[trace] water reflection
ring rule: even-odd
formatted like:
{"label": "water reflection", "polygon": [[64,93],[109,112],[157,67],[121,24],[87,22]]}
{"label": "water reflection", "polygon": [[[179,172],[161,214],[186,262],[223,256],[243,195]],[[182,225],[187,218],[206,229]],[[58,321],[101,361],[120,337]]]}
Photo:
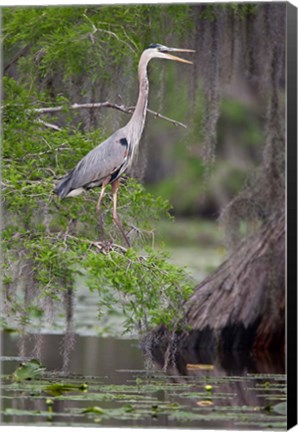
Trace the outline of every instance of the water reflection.
{"label": "water reflection", "polygon": [[235,375],[242,375],[247,373],[272,374],[285,374],[285,355],[279,351],[275,352],[261,351],[257,352],[239,351],[225,351],[217,352],[214,350],[199,350],[195,343],[196,339],[192,338],[185,339],[178,334],[172,334],[160,328],[143,339],[142,344],[143,349],[154,361],[158,367],[169,374],[188,375],[189,373],[188,364],[210,364],[214,365],[214,370],[216,374]]}
{"label": "water reflection", "polygon": [[[170,356],[165,348],[157,344],[153,346],[150,350],[152,357],[159,368],[165,371],[169,374],[189,375],[190,372],[187,366],[189,364],[211,364],[215,366],[213,370],[216,375],[220,374],[231,375],[242,375],[247,373],[274,374],[285,374],[285,358],[282,354],[275,352],[263,352],[251,353],[244,351],[236,351],[216,353],[213,351],[204,350],[200,351],[190,348],[182,350],[175,350],[170,355],[171,359],[169,362],[166,356]],[[167,367],[164,366],[167,362]]]}
{"label": "water reflection", "polygon": [[[47,370],[65,382],[88,383],[89,387],[88,393],[76,395],[74,399],[61,400],[54,398],[53,414],[48,417],[24,415],[8,415],[4,413],[1,423],[30,424],[45,424],[53,421],[55,425],[94,424],[96,417],[83,416],[81,411],[92,405],[98,405],[104,409],[116,413],[119,408],[133,404],[135,413],[143,412],[140,417],[123,419],[116,414],[110,418],[100,419],[102,426],[168,427],[172,428],[181,427],[224,429],[266,429],[285,421],[285,417],[279,417],[265,412],[264,407],[285,399],[284,386],[284,357],[266,353],[252,356],[243,352],[222,354],[218,357],[212,352],[189,349],[183,351],[171,350],[161,344],[143,344],[142,350],[137,340],[77,336],[67,345],[64,335],[33,335],[20,338],[4,333],[2,341],[2,352],[5,357],[2,363],[2,373],[7,376],[15,370],[19,362],[20,346],[23,355],[30,357],[33,352],[39,352],[40,360]],[[10,388],[4,393],[3,408],[47,412],[46,400],[49,396],[42,392],[33,396],[19,391],[12,392]],[[212,407],[198,407],[198,402],[205,399],[212,400]],[[193,364],[212,366],[208,369],[191,368]],[[174,403],[179,404],[179,411],[166,408]],[[206,384],[212,385],[212,394],[205,391]],[[161,407],[160,411],[151,411],[154,406]],[[67,357],[68,371],[64,371]],[[122,386],[111,390],[112,385]],[[242,412],[245,407],[245,421]],[[245,424],[238,423],[240,418]],[[263,385],[269,382],[268,388]],[[38,343],[39,350],[35,350]]]}
{"label": "water reflection", "polygon": [[[136,340],[126,340],[111,338],[102,338],[91,336],[80,336],[76,335],[70,346],[65,344],[65,335],[56,335],[42,334],[38,335],[27,335],[25,338],[25,349],[21,355],[31,357],[35,350],[36,340],[42,347],[39,358],[42,364],[50,371],[65,371],[65,373],[92,376],[113,376],[118,369],[144,369],[144,358]],[[2,354],[5,356],[18,356],[20,339],[9,334],[4,334],[2,340]],[[11,362],[3,362],[2,369],[3,373],[11,373],[15,367]],[[65,361],[65,357],[69,358],[68,369],[66,372],[64,367]]]}
{"label": "water reflection", "polygon": [[[189,375],[188,364],[212,364],[216,374],[239,375],[246,373],[285,374],[285,357],[278,353],[260,352],[252,354],[244,351],[221,353],[217,355],[211,351],[199,351],[192,348],[181,350],[174,349],[169,355],[167,351],[168,347],[158,343],[150,344],[144,343],[140,350],[140,343],[136,340],[109,338],[103,338],[91,336],[66,335],[54,335],[44,334],[15,337],[10,334],[2,334],[2,356],[11,356],[36,357],[51,371],[65,371],[65,363],[69,364],[67,373],[86,375],[108,375],[119,369],[144,369],[144,365],[150,368],[152,361],[158,369],[165,370],[166,355],[172,357],[168,363],[167,374]],[[4,373],[11,373],[5,369],[10,366],[4,362]]]}

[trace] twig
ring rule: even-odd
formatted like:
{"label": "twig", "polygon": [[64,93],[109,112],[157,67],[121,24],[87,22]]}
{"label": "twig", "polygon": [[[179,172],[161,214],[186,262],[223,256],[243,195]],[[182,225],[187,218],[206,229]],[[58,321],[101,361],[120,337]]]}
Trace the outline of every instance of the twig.
{"label": "twig", "polygon": [[91,246],[93,246],[103,253],[106,254],[112,250],[119,249],[122,253],[126,253],[128,249],[120,245],[114,243],[102,241],[93,241],[86,239],[81,239],[75,236],[68,234],[67,230],[64,235],[64,243],[68,237],[69,238],[79,242],[87,243]]}
{"label": "twig", "polygon": [[62,129],[58,126],[57,125],[46,122],[40,119],[38,119],[35,121],[49,128],[53,129],[57,131],[61,131]]}
{"label": "twig", "polygon": [[65,232],[63,241],[64,247],[63,252],[66,252],[67,250],[67,243],[66,245],[67,238],[69,235],[69,233],[70,227],[74,220],[73,218],[70,218],[68,225],[67,224],[66,232]]}
{"label": "twig", "polygon": [[[78,104],[76,103],[69,106],[68,109],[72,110],[83,109],[91,109],[112,108],[128,114],[132,113],[135,107],[134,106],[128,107],[122,105],[114,104],[108,101],[104,102],[92,103]],[[147,108],[147,112],[155,116],[155,118],[160,118],[170,122],[176,126],[180,126],[186,128],[188,127],[180,122],[167,117],[159,113]],[[40,114],[59,112],[66,108],[63,106],[58,106],[56,107],[34,108],[31,110]]]}
{"label": "twig", "polygon": [[[100,32],[106,33],[107,34],[111,36],[116,38],[119,42],[125,44],[130,50],[134,52],[133,48],[124,40],[120,38],[117,34],[109,30],[104,29],[96,27],[95,25],[89,17],[84,13],[83,15],[86,19],[91,25],[93,30],[92,29],[92,33],[89,33],[89,35],[93,44],[94,44],[94,37],[95,33]],[[130,39],[128,40],[131,42],[132,42]]]}
{"label": "twig", "polygon": [[20,57],[24,56],[28,50],[30,46],[30,44],[23,47],[13,56],[9,63],[4,66],[4,73],[7,72],[7,71],[12,65],[18,61]]}
{"label": "twig", "polygon": [[160,118],[170,122],[176,126],[180,126],[186,128],[188,126],[178,121],[174,120],[162,115],[159,113],[151,110],[147,108],[147,111],[151,114],[153,114],[156,118]]}
{"label": "twig", "polygon": [[[130,113],[133,109],[133,107],[128,107],[128,108],[122,105],[113,104],[108,101],[104,102],[79,104],[76,103],[69,106],[68,109],[72,110],[81,109],[98,109],[106,107],[111,108],[113,108],[126,113]],[[37,113],[43,114],[44,113],[50,113],[59,112],[65,109],[67,107],[63,106],[59,106],[55,107],[35,108],[31,110]]]}

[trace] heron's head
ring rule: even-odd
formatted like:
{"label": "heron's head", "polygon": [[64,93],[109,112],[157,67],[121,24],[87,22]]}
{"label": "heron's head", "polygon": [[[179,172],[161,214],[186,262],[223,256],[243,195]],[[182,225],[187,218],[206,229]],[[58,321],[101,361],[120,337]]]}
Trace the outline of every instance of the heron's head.
{"label": "heron's head", "polygon": [[183,59],[171,54],[171,53],[182,52],[195,52],[194,50],[190,49],[170,48],[166,46],[158,44],[151,44],[145,51],[149,54],[149,58],[161,58],[182,62],[192,64],[192,62],[187,60]]}

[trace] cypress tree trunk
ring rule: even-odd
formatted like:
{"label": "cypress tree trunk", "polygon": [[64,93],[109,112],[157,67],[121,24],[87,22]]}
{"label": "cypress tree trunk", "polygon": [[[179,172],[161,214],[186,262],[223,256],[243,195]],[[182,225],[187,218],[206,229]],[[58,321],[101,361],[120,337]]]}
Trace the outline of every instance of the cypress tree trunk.
{"label": "cypress tree trunk", "polygon": [[285,348],[285,219],[284,214],[274,215],[274,216],[236,250],[217,270],[198,285],[194,293],[187,303],[186,320],[187,324],[191,326],[192,330],[183,336],[184,341],[188,339],[199,348],[221,348],[225,350],[240,349],[265,350],[279,350]]}
{"label": "cypress tree trunk", "polygon": [[283,352],[285,348],[285,214],[280,212],[274,215],[238,247],[232,255],[210,275],[198,285],[193,294],[186,304],[185,323],[191,330],[173,333],[162,327],[157,328],[151,335],[152,349],[157,349],[156,345],[158,342],[160,351],[169,351],[172,356],[179,352],[196,352],[200,350],[216,350],[223,351],[250,350],[256,353],[266,351],[276,351]]}

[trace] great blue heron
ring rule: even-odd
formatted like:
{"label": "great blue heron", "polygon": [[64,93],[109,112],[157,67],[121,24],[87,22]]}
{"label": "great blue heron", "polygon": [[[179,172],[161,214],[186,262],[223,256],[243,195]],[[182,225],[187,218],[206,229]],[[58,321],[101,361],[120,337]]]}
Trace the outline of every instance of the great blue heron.
{"label": "great blue heron", "polygon": [[169,48],[159,44],[151,44],[141,55],[138,68],[139,84],[139,93],[137,102],[132,117],[126,125],[115,132],[107,139],[88,153],[57,185],[54,192],[62,198],[79,195],[84,189],[86,190],[98,186],[102,186],[96,209],[97,209],[99,225],[102,225],[101,216],[101,205],[106,186],[110,183],[112,185],[113,201],[113,220],[121,232],[128,246],[130,245],[117,213],[117,192],[119,185],[119,178],[131,165],[137,150],[144,127],[148,100],[149,86],[147,74],[147,65],[152,58],[159,58],[172,60],[191,64],[191,62],[169,54],[173,52],[194,52],[194,50],[188,49]]}

